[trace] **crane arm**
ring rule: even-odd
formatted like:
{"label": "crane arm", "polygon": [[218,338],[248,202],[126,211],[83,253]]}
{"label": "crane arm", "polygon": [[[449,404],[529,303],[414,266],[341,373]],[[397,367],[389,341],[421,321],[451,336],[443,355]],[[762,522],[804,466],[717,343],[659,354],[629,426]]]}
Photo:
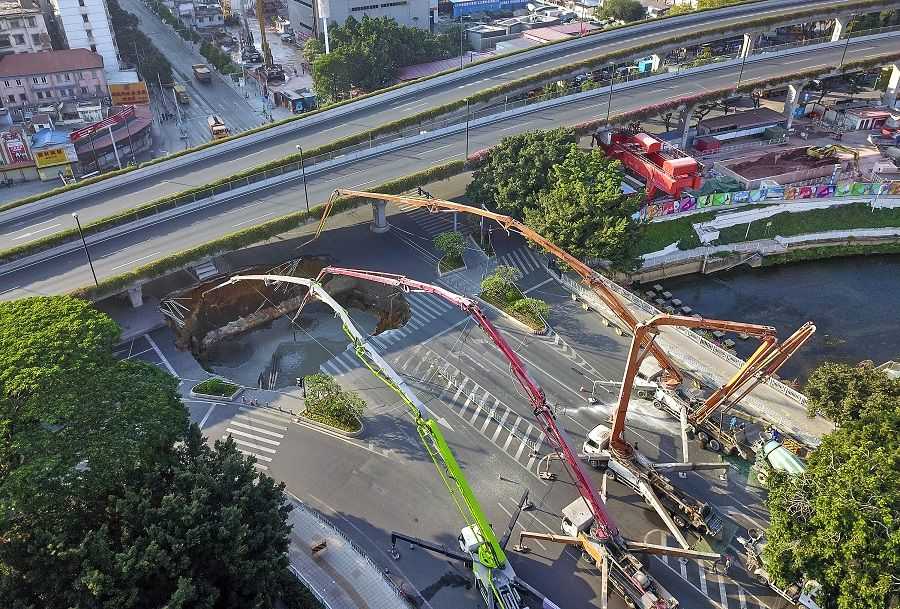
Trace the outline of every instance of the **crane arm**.
{"label": "crane arm", "polygon": [[633,336],[617,406],[613,418],[610,439],[610,449],[621,455],[630,455],[630,448],[622,436],[624,430],[627,411],[634,380],[642,359],[646,356],[648,349],[641,351],[642,346],[648,339],[651,345],[654,339],[653,335],[660,326],[677,326],[689,328],[701,328],[744,333],[764,340],[764,346],[775,341],[775,331],[774,327],[737,322],[682,316],[659,314],[644,322],[637,325]]}
{"label": "crane arm", "polygon": [[306,286],[309,291],[301,306],[305,304],[311,295],[328,305],[341,320],[343,328],[354,346],[356,353],[373,373],[399,395],[407,405],[423,443],[463,517],[471,525],[476,525],[485,542],[479,547],[479,558],[486,567],[493,569],[502,569],[507,563],[507,558],[492,528],[436,422],[428,417],[425,406],[401,377],[380,355],[353,323],[347,312],[322,286],[321,282],[299,277],[270,275],[240,275],[232,277],[217,288],[244,280],[275,281],[286,282]]}
{"label": "crane arm", "polygon": [[402,275],[331,267],[325,267],[318,276],[319,282],[328,274],[348,276],[399,287],[405,291],[430,293],[446,299],[471,315],[502,353],[509,363],[513,374],[527,394],[535,415],[541,422],[545,431],[562,454],[579,492],[588,504],[600,532],[600,537],[618,539],[619,532],[578,458],[561,428],[556,423],[554,415],[547,405],[544,392],[529,374],[522,361],[474,301],[449,291],[443,288],[408,278]]}
{"label": "crane arm", "polygon": [[734,383],[727,392],[723,392],[722,395],[714,394],[707,399],[703,406],[691,415],[692,422],[699,424],[706,420],[718,405],[728,402],[732,404],[738,403],[768,376],[773,374],[798,350],[812,337],[816,330],[816,326],[811,322],[807,322],[797,330],[781,344],[776,346],[764,357],[757,361],[752,368],[748,367],[740,382]]}
{"label": "crane arm", "polygon": [[[590,288],[613,312],[632,333],[638,322],[634,315],[614,292],[606,285],[602,276],[584,263],[524,224],[508,216],[486,210],[439,199],[428,199],[344,189],[337,189],[326,203],[317,231],[310,241],[317,239],[321,233],[337,198],[343,196],[364,198],[417,206],[433,213],[444,211],[451,211],[475,215],[495,221],[507,232],[515,232],[544,250],[564,263],[581,277],[582,282]],[[682,376],[677,368],[663,350],[658,345],[651,345],[649,350],[670,379],[676,384],[682,381]]]}

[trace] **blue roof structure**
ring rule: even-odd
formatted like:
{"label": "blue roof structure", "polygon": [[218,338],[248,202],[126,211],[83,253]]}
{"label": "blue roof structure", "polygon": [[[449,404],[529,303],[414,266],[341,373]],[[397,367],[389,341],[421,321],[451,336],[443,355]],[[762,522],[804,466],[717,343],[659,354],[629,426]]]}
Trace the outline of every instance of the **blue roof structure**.
{"label": "blue roof structure", "polygon": [[37,131],[32,137],[32,148],[42,148],[67,144],[70,143],[69,132],[45,128]]}

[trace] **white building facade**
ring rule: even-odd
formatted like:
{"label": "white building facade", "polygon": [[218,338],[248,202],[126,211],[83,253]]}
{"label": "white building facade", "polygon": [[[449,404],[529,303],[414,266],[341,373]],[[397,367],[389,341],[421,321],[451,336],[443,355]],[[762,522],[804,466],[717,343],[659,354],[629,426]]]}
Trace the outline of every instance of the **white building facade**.
{"label": "white building facade", "polygon": [[316,6],[316,0],[286,0],[292,28],[298,40],[316,35],[322,31],[321,14],[328,15],[329,23],[342,24],[351,16],[358,20],[367,15],[373,18],[386,17],[395,19],[398,24],[432,31],[437,13],[437,0],[317,0],[323,4],[323,11]]}
{"label": "white building facade", "polygon": [[103,56],[105,71],[110,72],[119,71],[119,56],[111,25],[108,9],[105,0],[49,0],[53,15],[69,49],[84,48]]}
{"label": "white building facade", "polygon": [[12,1],[2,0],[0,4],[0,55],[46,51],[52,50],[51,42],[43,15],[40,9],[32,7],[25,8],[19,0]]}

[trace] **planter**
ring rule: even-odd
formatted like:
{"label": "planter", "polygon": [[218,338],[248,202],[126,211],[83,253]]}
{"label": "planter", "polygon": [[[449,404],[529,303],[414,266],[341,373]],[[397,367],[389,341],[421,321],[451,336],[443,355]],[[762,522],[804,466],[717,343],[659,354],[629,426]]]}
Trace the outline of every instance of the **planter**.
{"label": "planter", "polygon": [[461,265],[445,271],[441,269],[443,259],[440,259],[437,265],[437,272],[439,277],[443,277],[458,272],[467,270],[467,267],[464,261],[461,261]]}
{"label": "planter", "polygon": [[296,417],[295,422],[302,422],[322,429],[330,432],[339,434],[348,437],[357,437],[361,436],[364,430],[364,425],[361,419],[359,421],[359,429],[355,431],[348,431],[311,418],[302,413]]}
{"label": "planter", "polygon": [[482,303],[488,307],[494,310],[504,317],[522,328],[531,334],[541,336],[547,334],[549,328],[546,324],[541,330],[536,330],[524,322],[497,306],[486,300],[480,296],[475,297]]}
{"label": "planter", "polygon": [[[201,399],[215,401],[232,401],[243,392],[243,388],[224,379],[217,377],[212,377],[200,383],[191,388],[189,396]],[[224,395],[217,393],[206,393],[201,389],[197,389],[206,384],[210,383],[210,381],[218,381],[223,385],[236,388],[230,394]]]}

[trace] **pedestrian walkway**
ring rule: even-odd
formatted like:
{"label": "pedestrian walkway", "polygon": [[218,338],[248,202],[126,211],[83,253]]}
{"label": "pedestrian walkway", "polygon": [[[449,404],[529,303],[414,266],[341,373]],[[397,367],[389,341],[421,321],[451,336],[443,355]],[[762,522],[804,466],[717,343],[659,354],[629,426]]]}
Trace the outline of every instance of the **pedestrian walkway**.
{"label": "pedestrian walkway", "polygon": [[291,420],[291,416],[272,410],[251,406],[238,406],[238,412],[229,419],[222,437],[231,437],[242,454],[254,457],[256,461],[255,465],[258,470],[264,471],[268,470],[284,438]]}
{"label": "pedestrian walkway", "polygon": [[498,257],[498,265],[502,265],[511,266],[521,271],[524,276],[539,270],[545,271],[547,269],[534,252],[534,251],[527,247],[520,247]]}
{"label": "pedestrian walkway", "polygon": [[[405,297],[410,306],[411,315],[406,324],[399,328],[383,332],[367,339],[383,354],[389,347],[424,328],[431,328],[436,321],[443,318],[456,309],[453,305],[438,296],[425,293],[407,293]],[[362,366],[352,347],[321,364],[320,371],[333,376],[347,373]]]}
{"label": "pedestrian walkway", "polygon": [[287,518],[292,527],[288,552],[291,569],[306,585],[327,609],[342,609],[352,607],[356,609],[410,609],[411,605],[404,599],[404,592],[388,579],[387,575],[349,539],[323,517],[295,498],[290,501],[294,508]]}
{"label": "pedestrian walkway", "polygon": [[455,230],[465,234],[472,232],[469,224],[463,222],[464,216],[460,214],[454,230],[454,213],[442,212],[432,212],[417,206],[409,204],[399,204],[398,206],[404,213],[391,219],[391,224],[396,229],[408,232],[431,241],[435,237],[441,233]]}
{"label": "pedestrian walkway", "polygon": [[485,388],[464,373],[456,366],[426,347],[420,345],[409,351],[408,355],[399,363],[398,370],[408,378],[428,383],[431,388],[438,386],[442,389],[442,401],[460,419],[518,463],[531,474],[536,475],[540,464],[541,455],[552,453],[544,432],[529,419],[520,415]]}

